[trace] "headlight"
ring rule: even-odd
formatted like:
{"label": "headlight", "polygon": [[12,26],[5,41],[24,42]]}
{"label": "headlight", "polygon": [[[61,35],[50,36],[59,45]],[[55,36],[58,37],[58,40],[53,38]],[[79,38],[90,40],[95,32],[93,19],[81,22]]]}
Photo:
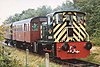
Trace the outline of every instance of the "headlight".
{"label": "headlight", "polygon": [[62,50],[66,51],[69,50],[69,46],[68,43],[64,43],[62,46]]}
{"label": "headlight", "polygon": [[89,50],[92,48],[92,44],[89,42],[87,42],[85,46],[86,49]]}

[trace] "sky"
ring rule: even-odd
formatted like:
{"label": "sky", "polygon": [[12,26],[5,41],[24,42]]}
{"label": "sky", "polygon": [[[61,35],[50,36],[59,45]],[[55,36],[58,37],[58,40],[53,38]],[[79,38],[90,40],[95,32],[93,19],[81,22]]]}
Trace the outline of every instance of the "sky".
{"label": "sky", "polygon": [[[20,13],[24,10],[26,10],[30,8],[33,9],[37,9],[39,7],[44,6],[42,5],[50,6],[54,9],[55,8],[59,5],[61,5],[61,4],[66,2],[66,0],[5,0],[0,0],[0,24],[2,24],[2,22],[10,16],[14,15],[16,13]],[[67,0],[68,1],[73,1],[71,0]]]}

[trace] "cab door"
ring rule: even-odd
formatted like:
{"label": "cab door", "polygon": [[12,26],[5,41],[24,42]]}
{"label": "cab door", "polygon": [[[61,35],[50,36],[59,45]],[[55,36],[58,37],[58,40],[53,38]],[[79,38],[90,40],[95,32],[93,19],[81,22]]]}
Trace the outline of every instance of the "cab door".
{"label": "cab door", "polygon": [[44,40],[48,39],[47,38],[48,33],[47,30],[48,32],[47,26],[47,22],[42,22],[41,27],[41,38]]}

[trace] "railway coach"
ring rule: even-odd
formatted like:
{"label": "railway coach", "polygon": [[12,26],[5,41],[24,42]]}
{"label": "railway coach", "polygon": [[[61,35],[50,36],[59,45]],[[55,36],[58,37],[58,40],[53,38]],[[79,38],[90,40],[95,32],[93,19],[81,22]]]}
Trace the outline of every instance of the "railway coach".
{"label": "railway coach", "polygon": [[68,59],[79,58],[83,58],[87,57],[90,53],[90,49],[92,48],[92,45],[90,41],[89,40],[89,36],[87,32],[86,31],[86,14],[82,12],[76,11],[61,11],[57,12],[51,13],[44,17],[43,16],[39,17],[36,17],[28,19],[15,22],[14,22],[10,28],[12,29],[12,37],[10,41],[11,44],[16,45],[16,47],[24,49],[28,48],[30,51],[35,52],[41,54],[48,52],[52,57],[56,57],[62,59]]}

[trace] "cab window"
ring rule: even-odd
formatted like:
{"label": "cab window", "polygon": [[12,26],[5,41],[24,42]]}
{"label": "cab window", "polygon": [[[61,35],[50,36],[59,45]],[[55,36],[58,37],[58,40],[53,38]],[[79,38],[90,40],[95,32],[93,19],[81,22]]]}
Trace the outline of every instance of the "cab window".
{"label": "cab window", "polygon": [[77,14],[78,23],[79,23],[83,24],[84,22],[84,15],[82,14]]}
{"label": "cab window", "polygon": [[51,25],[53,21],[53,18],[50,16],[48,16],[48,25]]}
{"label": "cab window", "polygon": [[54,22],[56,22],[56,24],[60,24],[63,23],[63,17],[62,13],[57,13],[59,14],[55,14],[54,17]]}
{"label": "cab window", "polygon": [[58,23],[63,23],[63,17],[62,13],[59,13],[58,16]]}
{"label": "cab window", "polygon": [[71,15],[67,14],[66,16],[67,26],[72,26],[73,15]]}

